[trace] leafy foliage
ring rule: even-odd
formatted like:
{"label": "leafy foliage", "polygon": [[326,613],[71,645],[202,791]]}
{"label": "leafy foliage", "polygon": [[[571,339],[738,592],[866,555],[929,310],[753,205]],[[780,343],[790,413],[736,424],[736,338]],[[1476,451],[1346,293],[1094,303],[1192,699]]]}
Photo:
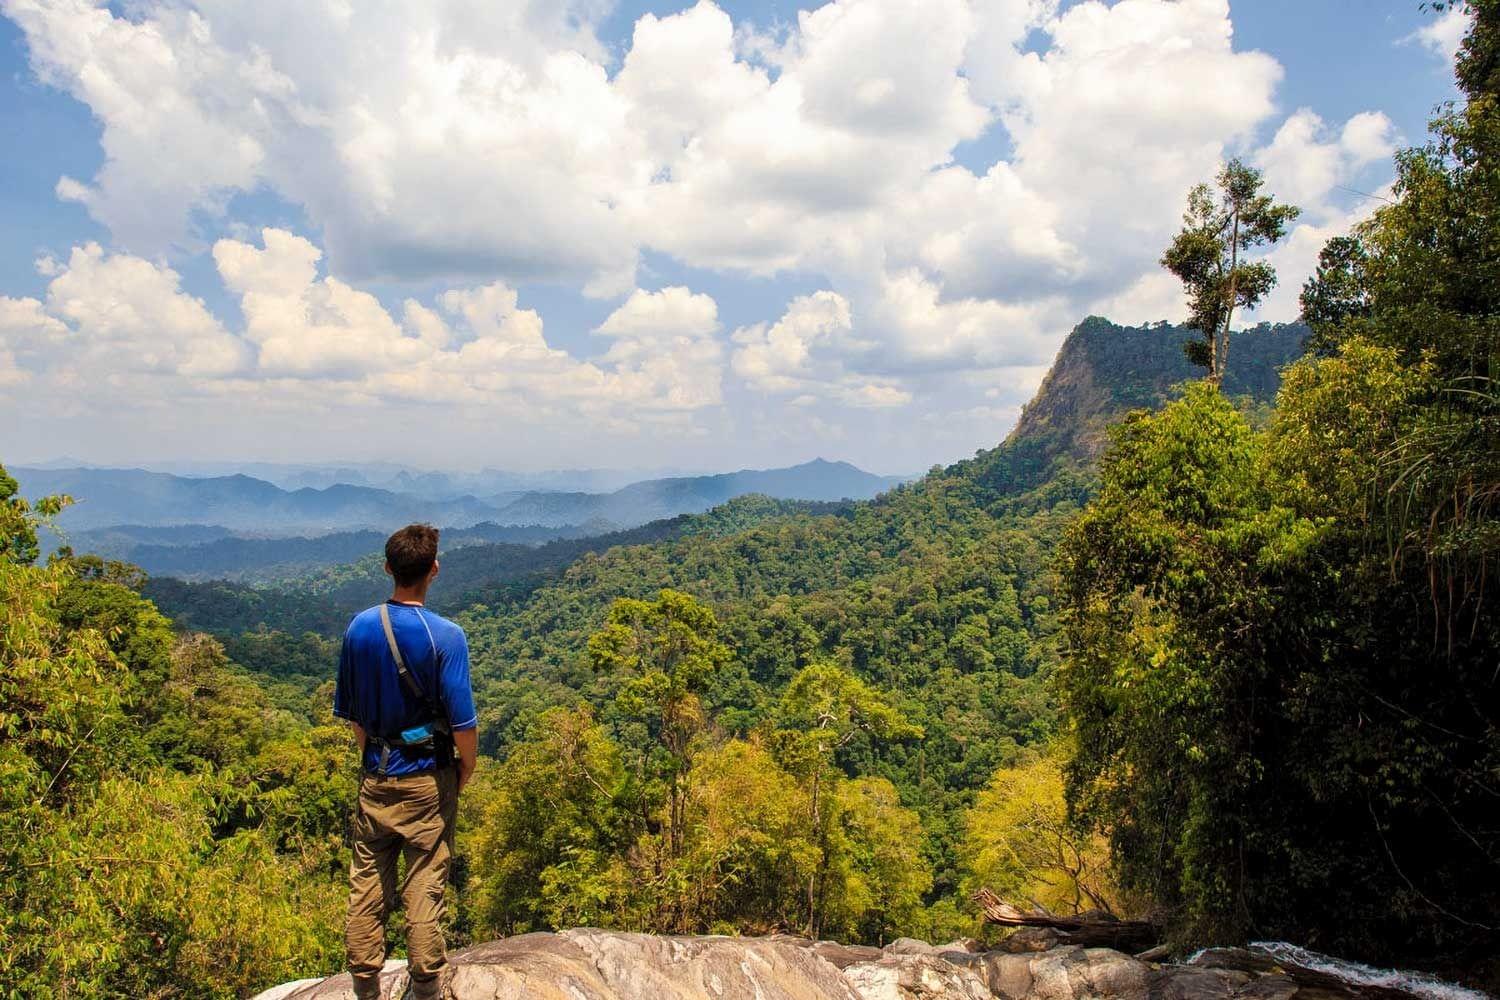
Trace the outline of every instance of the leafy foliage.
{"label": "leafy foliage", "polygon": [[1440,965],[1482,980],[1500,910],[1500,845],[1493,778],[1500,768],[1500,693],[1494,666],[1500,623],[1484,583],[1500,537],[1500,397],[1496,393],[1500,178],[1493,156],[1500,133],[1493,71],[1500,5],[1478,1],[1457,73],[1469,100],[1438,117],[1430,145],[1398,155],[1396,198],[1347,239],[1331,243],[1302,299],[1321,354],[1289,369],[1268,427],[1255,431],[1212,387],[1198,386],[1157,415],[1138,414],[1118,428],[1102,465],[1100,490],[1063,545],[1063,614],[1070,653],[1060,675],[1076,748],[1069,766],[1069,801],[1079,819],[1109,838],[1123,887],[1169,913],[1181,941],[1214,942],[1265,934],[1376,959]]}
{"label": "leafy foliage", "polygon": [[1035,901],[1054,913],[1076,913],[1093,908],[1113,912],[1121,908],[1112,886],[1107,842],[1097,832],[1081,830],[1070,820],[1065,802],[1063,766],[1055,749],[997,771],[966,815],[965,861],[971,872],[968,889],[989,888],[1006,900]]}
{"label": "leafy foliage", "polygon": [[[348,736],[340,729],[312,728],[267,708],[253,681],[234,671],[212,639],[175,636],[166,620],[126,585],[139,577],[95,559],[32,565],[19,545],[0,568],[0,844],[0,977],[15,997],[153,995],[234,996],[308,968],[332,969],[338,962],[341,893],[327,875],[344,864],[342,829],[352,788],[347,771]],[[26,505],[11,503],[18,518],[10,538],[34,532],[36,523]]]}
{"label": "leafy foliage", "polygon": [[0,559],[22,564],[33,563],[39,555],[38,528],[46,524],[72,502],[71,497],[64,495],[48,496],[37,501],[34,505],[18,495],[18,482],[0,466]]}
{"label": "leafy foliage", "polygon": [[1188,325],[1201,335],[1185,343],[1186,356],[1195,364],[1208,369],[1209,380],[1221,383],[1227,368],[1231,325],[1236,307],[1252,308],[1276,286],[1275,270],[1266,260],[1248,260],[1248,251],[1278,242],[1301,211],[1295,207],[1276,204],[1271,196],[1261,193],[1262,173],[1236,159],[1223,166],[1213,187],[1201,183],[1190,191],[1182,228],[1162,257],[1162,265],[1181,280],[1187,292],[1190,311]]}
{"label": "leafy foliage", "polygon": [[[847,779],[828,765],[834,747],[814,734],[839,732],[813,720],[808,729],[762,729],[747,739],[731,738],[694,712],[690,733],[682,731],[687,690],[672,699],[666,670],[633,674],[634,681],[652,677],[649,699],[623,692],[625,719],[645,708],[663,748],[672,740],[680,750],[659,756],[622,746],[587,708],[549,710],[503,764],[488,793],[475,843],[474,882],[480,888],[471,920],[481,934],[591,924],[674,932],[790,929],[808,924],[846,936],[880,941],[915,925],[932,878],[919,852],[921,824],[888,780],[870,777]],[[912,734],[876,693],[840,669],[814,666],[792,683],[796,692],[820,692],[813,701],[843,720],[845,734],[875,718],[884,735]],[[711,619],[687,597],[668,592],[651,605],[623,601],[610,617],[624,622],[655,618],[654,640],[677,637],[664,645],[701,646]],[[789,695],[785,707],[790,720],[810,704],[801,693]],[[613,624],[597,634],[593,646],[615,646],[619,639]]]}

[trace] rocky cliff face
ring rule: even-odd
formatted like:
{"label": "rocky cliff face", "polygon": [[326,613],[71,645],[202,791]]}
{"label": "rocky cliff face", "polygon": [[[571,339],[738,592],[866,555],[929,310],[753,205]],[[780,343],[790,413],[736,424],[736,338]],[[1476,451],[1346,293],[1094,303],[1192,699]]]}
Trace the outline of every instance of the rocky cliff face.
{"label": "rocky cliff face", "polygon": [[[1205,373],[1187,360],[1181,345],[1196,334],[1184,327],[1165,324],[1125,328],[1095,316],[1079,324],[1065,341],[1035,398],[1028,404],[1010,437],[1011,441],[1057,434],[1061,446],[1080,457],[1093,458],[1104,445],[1103,428],[1122,414],[1135,408],[1157,408],[1167,401],[1176,385]],[[1280,370],[1298,358],[1309,331],[1303,324],[1263,325],[1238,332],[1232,340],[1232,355],[1223,391],[1232,396],[1248,396],[1259,402],[1272,402],[1280,384]]]}
{"label": "rocky cliff face", "polygon": [[[1421,994],[1372,983],[1354,984],[1268,954],[1241,950],[1204,952],[1188,964],[1155,965],[1112,950],[1057,946],[1044,933],[1018,932],[1001,950],[973,951],[960,942],[940,947],[904,938],[882,949],[792,938],[667,937],[583,929],[528,934],[453,953],[451,991],[454,1000],[1241,1000],[1334,1000],[1347,997],[1409,997]],[[291,984],[261,994],[256,1000],[346,1000],[352,995],[347,974],[323,980]],[[405,971],[393,967],[383,976],[384,1000],[400,1000],[406,989]]]}
{"label": "rocky cliff face", "polygon": [[[1055,473],[1058,463],[1088,466],[1106,446],[1106,427],[1134,408],[1157,409],[1171,398],[1177,385],[1205,374],[1186,359],[1182,346],[1194,333],[1183,327],[1164,323],[1126,328],[1099,317],[1088,317],[1067,336],[1040,388],[1003,444],[968,463],[972,475],[994,489],[1016,492],[1040,485]],[[1309,330],[1303,324],[1264,325],[1240,331],[1234,336],[1224,391],[1233,397],[1247,396],[1259,403],[1271,403],[1279,387],[1281,370],[1300,356]]]}

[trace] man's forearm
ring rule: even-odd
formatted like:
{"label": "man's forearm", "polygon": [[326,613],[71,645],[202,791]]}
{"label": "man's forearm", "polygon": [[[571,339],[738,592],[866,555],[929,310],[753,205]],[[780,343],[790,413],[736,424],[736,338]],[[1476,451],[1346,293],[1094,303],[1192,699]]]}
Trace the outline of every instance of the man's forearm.
{"label": "man's forearm", "polygon": [[459,771],[458,780],[460,792],[473,775],[477,762],[477,729],[469,729],[452,733],[457,754]]}
{"label": "man's forearm", "polygon": [[350,724],[358,747],[360,758],[362,761],[367,741],[367,735],[363,727],[358,723],[350,720]]}

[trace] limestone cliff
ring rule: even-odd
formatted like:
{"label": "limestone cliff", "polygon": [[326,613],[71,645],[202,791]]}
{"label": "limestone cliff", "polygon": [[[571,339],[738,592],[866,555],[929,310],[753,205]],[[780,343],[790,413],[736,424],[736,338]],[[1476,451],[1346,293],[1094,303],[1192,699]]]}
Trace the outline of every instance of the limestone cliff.
{"label": "limestone cliff", "polygon": [[[1064,341],[1046,377],[1005,442],[968,463],[970,474],[991,488],[1012,493],[1038,486],[1054,475],[1059,463],[1086,466],[1096,459],[1106,442],[1105,428],[1131,409],[1159,407],[1170,398],[1175,386],[1204,374],[1187,360],[1181,345],[1195,334],[1188,329],[1163,323],[1138,327],[1120,326],[1100,317],[1087,317]],[[1301,356],[1308,329],[1303,324],[1261,325],[1234,335],[1224,391],[1232,396],[1246,396],[1260,403],[1271,403],[1279,387],[1281,369]]]}

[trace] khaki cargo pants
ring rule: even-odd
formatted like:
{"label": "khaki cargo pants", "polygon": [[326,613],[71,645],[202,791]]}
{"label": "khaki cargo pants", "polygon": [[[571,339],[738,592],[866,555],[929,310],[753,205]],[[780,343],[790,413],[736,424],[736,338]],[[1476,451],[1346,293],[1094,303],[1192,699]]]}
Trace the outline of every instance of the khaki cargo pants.
{"label": "khaki cargo pants", "polygon": [[[453,836],[458,797],[456,768],[452,766],[421,774],[383,777],[367,773],[362,774],[353,826],[353,854],[346,934],[347,961],[354,980],[355,996],[361,999],[379,997],[378,977],[385,959],[385,924],[399,894],[406,914],[408,963],[413,998],[437,998],[447,959],[440,923],[445,911],[445,894],[453,852]],[[405,857],[406,874],[398,889],[397,856]]]}

